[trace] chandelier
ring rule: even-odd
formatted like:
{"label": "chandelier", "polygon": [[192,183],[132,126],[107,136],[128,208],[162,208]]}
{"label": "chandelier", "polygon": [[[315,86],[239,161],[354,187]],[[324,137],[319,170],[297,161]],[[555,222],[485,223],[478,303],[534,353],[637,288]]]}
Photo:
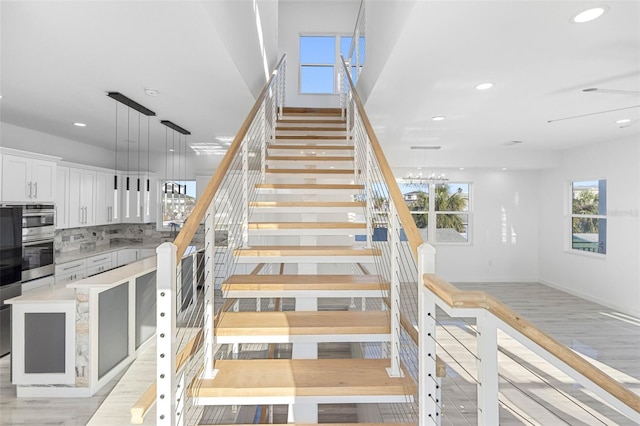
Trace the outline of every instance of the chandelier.
{"label": "chandelier", "polygon": [[[441,146],[411,146],[411,150],[423,150],[423,167],[417,167],[416,173],[409,172],[403,179],[406,183],[416,185],[443,184],[450,179],[443,173],[434,171],[425,174],[422,170],[426,170],[426,153],[428,150],[432,150],[436,151],[441,149]],[[437,158],[436,163],[437,165]]]}

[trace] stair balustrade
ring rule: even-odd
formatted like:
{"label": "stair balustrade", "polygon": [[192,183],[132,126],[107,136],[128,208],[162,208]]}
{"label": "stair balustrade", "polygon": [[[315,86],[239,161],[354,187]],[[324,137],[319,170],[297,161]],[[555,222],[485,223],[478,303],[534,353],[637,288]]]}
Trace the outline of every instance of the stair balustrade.
{"label": "stair balustrade", "polygon": [[[234,249],[247,246],[250,202],[255,201],[255,184],[264,180],[266,147],[274,138],[276,120],[284,105],[286,56],[283,56],[248,115],[202,195],[187,222],[173,243],[165,243],[157,248],[158,273],[157,290],[158,295],[157,324],[157,408],[156,421],[158,425],[180,425],[197,423],[202,414],[202,407],[192,403],[187,391],[194,377],[212,377],[216,347],[213,340],[214,315],[224,316],[224,304],[215,300],[216,286],[234,272],[235,264],[232,253]],[[204,252],[201,266],[204,270],[203,291],[200,306],[193,309],[201,314],[199,320],[185,324],[177,333],[176,321],[179,309],[181,269],[178,261],[200,233],[203,237],[202,248]],[[196,334],[201,331],[203,336],[200,348],[190,354],[190,361],[184,363],[181,371],[176,371],[176,356],[183,341],[189,341],[188,335]]]}
{"label": "stair balustrade", "polygon": [[[506,351],[497,344],[504,332],[591,390],[632,422],[640,423],[640,398],[488,296],[460,291],[435,276],[435,248],[423,242],[353,84],[348,66],[342,61],[339,82],[342,121],[324,117],[315,122],[330,127],[323,136],[303,135],[312,141],[306,147],[285,142],[302,137],[276,134],[276,125],[287,109],[292,115],[303,114],[284,108],[284,80],[285,60],[283,56],[176,240],[158,247],[157,386],[157,424],[177,425],[195,424],[208,418],[203,405],[212,400],[214,404],[236,404],[236,398],[262,407],[258,418],[274,420],[274,405],[289,404],[289,423],[301,414],[304,423],[317,423],[317,415],[302,412],[317,408],[318,401],[340,402],[339,397],[355,402],[387,405],[388,416],[379,420],[394,423],[427,425],[461,421],[486,425],[500,424],[501,411],[506,410],[534,423],[537,415],[501,396],[503,376],[498,375],[498,361]],[[313,297],[350,297],[350,311],[386,311],[390,332],[340,334],[354,312],[336,314],[341,322],[328,334],[313,330],[308,314],[321,318],[320,312],[304,312],[312,304],[303,293],[310,284],[319,288]],[[316,183],[295,184],[265,183],[275,174],[307,176],[312,173],[328,180],[347,169],[332,171],[329,167],[273,168],[268,163],[322,161],[313,150],[335,137],[330,136],[337,122],[346,130],[346,147],[325,149],[338,152],[329,160],[354,164],[351,184]],[[350,384],[330,383],[328,387],[350,386],[355,394],[334,397],[314,383],[313,394],[289,395],[289,387],[309,378],[308,366],[345,373],[362,367],[362,373],[388,384],[390,391],[362,396],[357,378]],[[277,212],[300,212],[304,209],[346,209],[359,208],[365,226],[335,226],[314,220],[305,222],[250,222],[253,208],[265,208]],[[293,246],[251,246],[249,232],[268,240],[282,230],[283,241],[304,230],[321,235],[342,234],[352,228],[365,234],[354,238],[356,246],[303,245]],[[250,318],[257,328],[258,315],[224,314],[228,311],[274,311],[266,315],[274,329],[298,327],[298,335],[241,334],[237,341],[231,326],[217,338],[226,345],[216,344],[217,325]],[[286,391],[282,393],[253,394],[236,387],[230,397],[214,387],[218,376],[227,382],[242,373],[240,365],[255,367],[251,380],[263,374]],[[180,261],[188,246],[198,246],[202,240],[203,292],[196,302],[186,300]],[[314,360],[309,345],[319,342],[349,342],[360,347],[364,361],[344,360],[340,371],[330,360]],[[334,263],[353,263],[354,275],[285,275],[282,262],[303,265],[332,261],[333,257],[344,256]],[[259,191],[292,194],[311,189],[317,191],[342,191],[353,195],[351,201],[304,200],[300,202],[258,200]],[[441,378],[442,365],[437,354],[469,373],[473,396],[453,378]],[[253,363],[238,364],[239,344],[269,352],[269,356]],[[268,274],[258,281],[249,274],[235,274],[240,256],[244,263],[264,261],[251,274]],[[277,313],[286,302],[273,303],[273,298],[294,298],[303,305],[301,311]],[[297,348],[308,359],[275,359],[282,345]],[[453,353],[448,338],[464,345],[469,356]],[[271,151],[302,150],[303,156],[270,156]],[[271,377],[268,369],[281,368],[292,377]],[[460,392],[444,395],[442,385],[456,384]],[[374,275],[356,259],[361,257],[374,265]],[[309,109],[322,116],[335,114],[321,109]],[[582,409],[591,413],[597,409],[581,402]],[[231,406],[229,410],[238,415],[242,407]],[[466,410],[455,405],[464,397]],[[353,158],[339,153],[353,150]],[[461,330],[452,332],[448,324],[453,324]],[[281,120],[285,127],[295,120]],[[382,317],[372,312],[369,318]]]}

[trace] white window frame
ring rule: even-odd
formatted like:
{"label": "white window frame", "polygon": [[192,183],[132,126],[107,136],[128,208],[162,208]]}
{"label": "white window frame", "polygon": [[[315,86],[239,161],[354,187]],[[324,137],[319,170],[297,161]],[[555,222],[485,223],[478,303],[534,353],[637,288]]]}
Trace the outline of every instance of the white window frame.
{"label": "white window frame", "polygon": [[[339,94],[338,80],[339,76],[341,50],[341,39],[344,37],[352,37],[352,34],[328,33],[329,34],[309,33],[302,34],[299,34],[298,41],[298,51],[300,56],[301,46],[301,38],[306,37],[332,37],[334,40],[334,63],[303,63],[299,59],[298,78],[298,93],[301,95],[334,95]],[[302,70],[303,66],[310,66],[327,67],[331,66],[333,70],[333,93],[310,93],[302,91]]]}
{"label": "white window frame", "polygon": [[[428,188],[429,202],[428,210],[414,211],[409,212],[413,215],[416,214],[427,214],[427,244],[435,245],[467,246],[472,244],[473,216],[472,212],[473,208],[472,198],[473,188],[472,182],[466,181],[447,181],[441,184],[454,185],[463,184],[468,186],[467,211],[436,211],[436,205],[435,201],[436,187],[441,183],[427,183]],[[466,241],[462,242],[456,242],[436,241],[437,229],[437,216],[443,214],[463,214],[467,215]]]}
{"label": "white window frame", "polygon": [[[597,182],[604,181],[606,186],[607,182],[607,178],[599,177],[601,178],[575,179],[568,182],[567,208],[568,212],[567,217],[567,222],[564,228],[568,230],[568,234],[566,240],[566,251],[567,251],[573,254],[591,257],[605,258],[607,251],[607,240],[608,216],[606,213],[606,198],[608,190],[605,190],[605,197],[604,201],[605,205],[605,214],[577,214],[573,212],[573,191],[575,183],[595,181]],[[603,253],[574,248],[573,245],[573,238],[574,234],[573,229],[573,222],[574,218],[595,219],[605,219],[604,248],[604,253]],[[598,195],[600,205],[600,189]]]}
{"label": "white window frame", "polygon": [[[164,210],[165,204],[163,199],[164,195],[164,188],[166,183],[171,182],[193,182],[196,187],[196,192],[195,197],[196,203],[198,198],[197,187],[197,179],[160,179],[158,182],[159,200],[161,201],[157,204],[159,205],[158,218],[156,228],[159,231],[170,231],[172,230],[171,226],[164,226]],[[182,222],[176,222],[180,224],[175,230],[179,232],[182,228],[184,221]],[[179,194],[175,193],[178,199]],[[187,216],[185,219],[189,217]]]}

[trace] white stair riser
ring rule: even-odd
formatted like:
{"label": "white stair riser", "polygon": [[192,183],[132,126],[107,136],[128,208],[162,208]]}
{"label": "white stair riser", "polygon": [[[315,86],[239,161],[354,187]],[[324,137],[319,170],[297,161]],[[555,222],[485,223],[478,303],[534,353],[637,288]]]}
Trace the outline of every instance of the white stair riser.
{"label": "white stair riser", "polygon": [[328,175],[324,174],[302,173],[290,174],[292,173],[267,173],[266,175],[268,183],[275,183],[279,184],[284,183],[300,183],[302,179],[313,179],[313,183],[324,184],[354,184],[354,176],[353,172],[350,174]]}
{"label": "white stair riser", "polygon": [[305,213],[320,214],[343,213],[363,214],[363,208],[361,207],[352,208],[348,207],[250,207],[253,212],[262,214],[265,213]]}
{"label": "white stair riser", "polygon": [[334,235],[345,236],[343,235],[366,234],[366,229],[362,228],[346,228],[342,229],[249,229],[249,236],[277,236],[314,235],[330,236]]}
{"label": "white stair riser", "polygon": [[313,189],[303,188],[299,189],[295,188],[257,188],[256,191],[260,194],[287,195],[315,195],[319,193],[326,195],[355,195],[359,193],[359,189]]}

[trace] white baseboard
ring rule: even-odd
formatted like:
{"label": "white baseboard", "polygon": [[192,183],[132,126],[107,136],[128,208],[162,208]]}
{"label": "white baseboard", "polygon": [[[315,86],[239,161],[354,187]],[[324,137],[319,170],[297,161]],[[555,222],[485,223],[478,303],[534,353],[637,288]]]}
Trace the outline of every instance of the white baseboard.
{"label": "white baseboard", "polygon": [[589,294],[575,290],[553,282],[545,280],[539,280],[540,283],[547,286],[573,295],[598,304],[618,311],[625,314],[640,318],[640,310],[630,310],[624,307],[618,305],[609,301],[597,298]]}

